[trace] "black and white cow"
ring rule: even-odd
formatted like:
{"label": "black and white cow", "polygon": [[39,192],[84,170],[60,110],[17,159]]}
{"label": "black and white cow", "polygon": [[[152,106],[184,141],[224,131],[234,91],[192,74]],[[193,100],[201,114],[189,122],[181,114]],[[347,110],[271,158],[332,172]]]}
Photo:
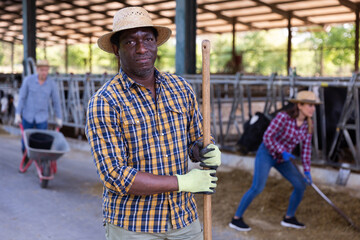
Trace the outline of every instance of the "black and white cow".
{"label": "black and white cow", "polygon": [[2,90],[0,90],[0,123],[3,124],[11,124],[13,120],[15,113],[15,104],[14,95],[9,93],[6,93]]}

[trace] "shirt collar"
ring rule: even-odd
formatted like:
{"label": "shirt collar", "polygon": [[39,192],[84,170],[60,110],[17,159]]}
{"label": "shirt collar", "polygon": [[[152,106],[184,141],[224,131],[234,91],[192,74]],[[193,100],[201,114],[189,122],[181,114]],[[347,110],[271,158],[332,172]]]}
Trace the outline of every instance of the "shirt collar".
{"label": "shirt collar", "polygon": [[[120,68],[118,75],[119,76],[119,80],[120,84],[121,84],[126,88],[124,89],[129,89],[134,86],[138,84],[126,74],[122,68]],[[155,72],[154,72],[156,84],[163,84],[167,81],[166,80],[162,73],[157,70],[159,69],[155,68]]]}

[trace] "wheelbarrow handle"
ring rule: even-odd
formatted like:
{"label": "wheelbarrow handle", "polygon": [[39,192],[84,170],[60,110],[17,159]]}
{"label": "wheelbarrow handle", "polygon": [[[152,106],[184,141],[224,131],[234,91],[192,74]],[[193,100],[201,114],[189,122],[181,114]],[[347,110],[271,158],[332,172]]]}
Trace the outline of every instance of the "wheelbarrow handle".
{"label": "wheelbarrow handle", "polygon": [[[19,127],[23,136],[24,133],[24,128],[22,124],[23,123],[19,123]],[[58,133],[60,131],[60,127],[57,126],[55,129]]]}
{"label": "wheelbarrow handle", "polygon": [[22,124],[23,123],[19,123],[19,127],[21,131],[22,139],[24,139],[24,128]]}

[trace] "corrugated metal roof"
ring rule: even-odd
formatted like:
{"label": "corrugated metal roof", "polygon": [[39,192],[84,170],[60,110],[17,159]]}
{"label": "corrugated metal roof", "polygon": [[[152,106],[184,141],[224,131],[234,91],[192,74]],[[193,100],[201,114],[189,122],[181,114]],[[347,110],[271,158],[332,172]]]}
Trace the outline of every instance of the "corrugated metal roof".
{"label": "corrugated metal roof", "polygon": [[[286,28],[288,24],[288,19],[290,15],[292,27],[309,26],[324,26],[335,23],[355,23],[355,13],[360,4],[360,0],[230,0],[217,1],[213,0],[197,0],[197,34],[221,33],[232,32],[234,20],[236,31],[243,31],[278,28]],[[41,41],[46,41],[49,46],[55,43],[64,43],[67,37],[68,44],[83,43],[89,43],[90,36],[93,42],[100,36],[107,32],[112,31],[112,18],[116,11],[127,6],[142,6],[150,12],[155,24],[166,26],[172,28],[174,37],[176,33],[175,18],[176,1],[146,0],[126,0],[122,1],[102,0],[36,0],[36,6],[37,38]],[[22,32],[22,0],[1,0],[0,5],[0,40],[20,43],[23,37]]]}

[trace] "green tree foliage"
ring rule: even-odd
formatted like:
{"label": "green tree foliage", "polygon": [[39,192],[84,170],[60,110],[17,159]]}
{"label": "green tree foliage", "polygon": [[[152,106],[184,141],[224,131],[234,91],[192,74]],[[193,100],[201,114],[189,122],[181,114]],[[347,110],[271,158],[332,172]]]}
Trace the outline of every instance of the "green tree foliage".
{"label": "green tree foliage", "polygon": [[[0,73],[11,73],[12,70],[11,67],[12,44],[8,42],[4,42],[0,41]],[[23,69],[22,65],[23,57],[23,47],[22,45],[14,44],[13,46],[14,52],[13,57],[14,63],[14,67],[13,71],[16,72],[21,72]]]}
{"label": "green tree foliage", "polygon": [[[297,73],[303,76],[325,75],[330,76],[349,76],[353,70],[354,60],[354,38],[355,33],[353,24],[347,24],[330,27],[328,32],[321,28],[317,28],[312,32],[297,32],[299,29],[294,28],[292,42],[292,50],[291,67],[297,67]],[[245,74],[255,74],[268,75],[274,72],[283,75],[287,74],[287,29],[273,29],[275,30],[238,33],[236,36],[236,54],[242,54],[242,69]],[[232,60],[232,36],[228,34],[218,35],[218,36],[212,40],[212,66],[211,68],[212,72],[227,73],[227,66]]]}
{"label": "green tree foliage", "polygon": [[175,55],[176,49],[175,42],[170,39],[170,40],[165,43],[158,48],[158,55],[155,65],[159,70],[169,72],[175,72]]}
{"label": "green tree foliage", "polygon": [[[347,24],[348,25],[343,25],[331,27],[328,32],[324,31],[316,32],[312,33],[310,37],[303,42],[309,42],[312,44],[312,48],[317,52],[315,61],[319,62],[318,63],[318,72],[322,72],[326,75],[342,75],[342,73],[350,74],[353,69],[354,61],[354,54],[355,30],[353,25]],[[320,61],[324,61],[322,65],[324,69],[320,69],[321,67],[319,65]]]}
{"label": "green tree foliage", "polygon": [[[297,73],[302,76],[326,75],[331,76],[349,76],[354,68],[354,47],[355,31],[353,23],[336,26],[328,27],[326,32],[323,28],[302,29],[293,28],[292,54],[291,65],[297,68]],[[281,75],[287,75],[287,29],[275,29],[267,31],[243,32],[236,34],[236,55],[242,55],[242,71],[246,74],[256,74],[267,75],[276,72]],[[90,71],[90,63],[92,73],[101,74],[105,72],[112,74],[118,71],[118,62],[114,55],[100,50],[95,43],[91,45],[92,58],[90,62],[90,49],[89,44],[68,45],[68,72],[79,73],[85,73]],[[196,52],[196,63],[197,73],[201,73],[202,64],[201,47],[201,40],[205,38],[211,40],[211,64],[210,69],[212,73],[230,73],[233,61],[232,52],[232,34],[221,34],[197,37]],[[44,47],[39,45],[37,49],[37,59],[47,58],[52,66],[52,72],[65,73],[65,45],[60,45]],[[158,48],[158,56],[155,66],[163,71],[175,72],[175,62],[176,42],[173,38]],[[0,43],[0,72],[9,72],[11,61],[11,48],[9,43]],[[16,72],[22,72],[22,45],[15,45],[14,59]]]}
{"label": "green tree foliage", "polygon": [[[267,75],[273,72],[277,72],[282,74],[286,72],[286,50],[285,52],[286,43],[282,38],[286,38],[282,30],[274,30],[270,31],[264,31],[240,33],[236,35],[236,55],[242,55],[242,68],[245,73],[250,74],[262,74]],[[228,34],[218,35],[218,37],[213,40],[212,56],[212,70],[215,66],[218,73],[228,73],[228,66],[231,66],[232,60],[232,35]]]}

